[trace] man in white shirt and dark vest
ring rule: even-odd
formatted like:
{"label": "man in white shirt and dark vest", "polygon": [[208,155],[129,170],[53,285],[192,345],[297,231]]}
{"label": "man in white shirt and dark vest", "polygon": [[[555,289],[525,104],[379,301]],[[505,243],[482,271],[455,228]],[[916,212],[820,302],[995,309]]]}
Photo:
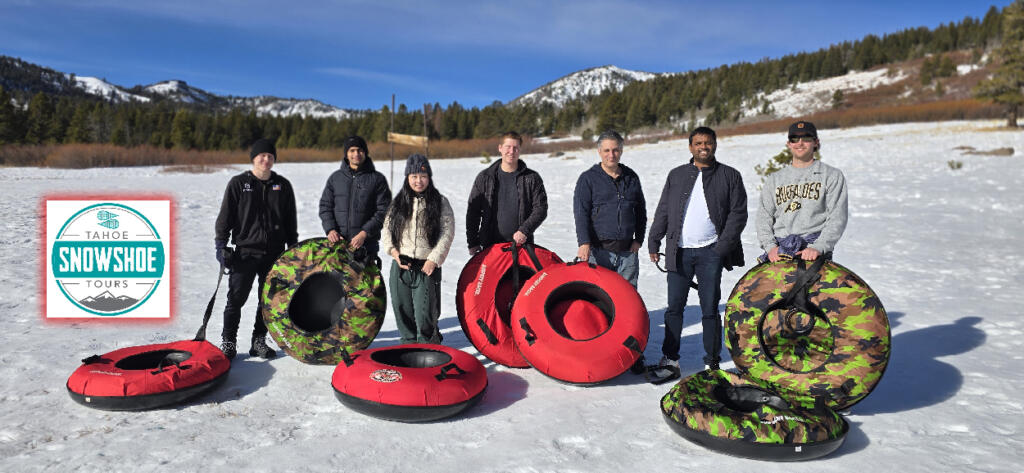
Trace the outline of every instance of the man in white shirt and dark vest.
{"label": "man in white shirt and dark vest", "polygon": [[663,356],[658,365],[678,367],[679,352],[684,310],[691,282],[695,277],[702,316],[705,368],[718,370],[722,345],[722,322],[717,309],[722,295],[720,286],[722,269],[730,270],[744,265],[740,236],[747,219],[747,200],[740,173],[733,168],[717,161],[715,155],[717,144],[715,131],[707,127],[698,127],[689,136],[690,162],[672,169],[669,173],[658,204],[648,238],[650,260],[657,263],[660,259],[659,251],[662,238],[667,239],[665,248],[668,294],[668,306],[665,312],[665,334],[662,348]]}

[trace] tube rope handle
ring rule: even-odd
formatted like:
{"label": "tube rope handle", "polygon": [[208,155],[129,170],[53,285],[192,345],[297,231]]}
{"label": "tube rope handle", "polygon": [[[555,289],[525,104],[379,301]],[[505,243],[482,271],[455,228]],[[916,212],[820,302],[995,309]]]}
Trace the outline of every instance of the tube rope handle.
{"label": "tube rope handle", "polygon": [[193,341],[206,341],[206,332],[207,326],[211,317],[217,294],[224,275],[229,273],[225,263],[221,263],[218,272],[218,278],[215,290],[209,301],[204,314],[201,327],[199,328]]}
{"label": "tube rope handle", "polygon": [[466,371],[459,367],[456,363],[452,362],[442,367],[439,373],[435,377],[439,382],[452,376],[450,373],[452,371],[456,371],[458,375],[465,375]]}
{"label": "tube rope handle", "polygon": [[521,328],[526,332],[525,339],[529,345],[533,345],[537,339],[536,335],[528,323],[525,317],[524,317],[519,320]]}
{"label": "tube rope handle", "polygon": [[[162,358],[158,365],[157,370],[151,372],[151,374],[158,374],[166,371],[172,365],[176,367],[180,370],[184,370],[190,368],[190,366],[181,367],[181,362],[185,360],[175,360],[174,357],[175,353],[170,353]],[[170,365],[167,364],[169,361]]]}

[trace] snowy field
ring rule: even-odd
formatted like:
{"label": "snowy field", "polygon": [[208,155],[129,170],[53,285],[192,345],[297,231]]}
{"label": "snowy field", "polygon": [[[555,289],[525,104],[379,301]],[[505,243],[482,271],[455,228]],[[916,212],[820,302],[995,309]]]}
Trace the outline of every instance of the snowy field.
{"label": "snowy field", "polygon": [[[82,358],[122,347],[191,338],[216,280],[212,229],[225,184],[243,165],[209,174],[166,173],[157,167],[78,170],[0,168],[0,184],[7,197],[0,206],[4,232],[0,244],[0,322],[0,471],[143,471],[418,471],[611,472],[698,471],[961,472],[1021,471],[1024,451],[1024,313],[1019,299],[1024,292],[1024,132],[1000,131],[998,122],[943,122],[822,131],[824,160],[844,170],[850,186],[850,222],[834,258],[863,277],[881,297],[892,323],[893,351],[888,370],[875,391],[848,414],[851,430],[840,450],[822,459],[798,464],[765,463],[717,454],[679,438],[663,421],[658,402],[671,385],[653,386],[628,373],[599,386],[586,388],[558,383],[533,370],[508,369],[487,362],[490,387],[481,403],[459,417],[422,426],[382,421],[352,412],[336,401],[330,383],[333,366],[307,366],[285,355],[269,362],[246,357],[255,301],[255,292],[243,312],[240,354],[224,386],[186,405],[142,413],[105,412],[80,406],[69,398],[64,383]],[[177,200],[176,318],[163,325],[46,324],[40,316],[40,205],[43,195],[60,192],[82,193],[169,192]],[[462,218],[473,177],[485,165],[475,158],[433,162],[435,182],[453,205],[457,219],[456,241],[445,267],[441,327],[445,344],[478,354],[460,330],[453,303],[457,276],[468,259]],[[543,176],[550,198],[549,216],[537,233],[537,241],[569,260],[575,253],[571,199],[576,176],[599,160],[595,149],[569,153],[575,160],[528,154],[522,158]],[[785,136],[777,134],[731,137],[719,141],[718,158],[742,172],[749,196],[750,218],[742,237],[749,268],[757,254],[754,219],[759,178],[752,169],[783,149]],[[685,140],[625,147],[623,162],[639,171],[652,215],[667,170],[689,159]],[[338,164],[289,164],[286,151],[275,169],[292,181],[297,193],[300,239],[321,236],[316,205],[326,178]],[[645,355],[659,358],[666,296],[665,278],[651,263],[642,261],[639,288],[651,315],[651,336]],[[686,311],[681,367],[685,375],[702,369],[699,313],[693,293]],[[963,156],[954,148],[963,144],[982,150],[1013,146],[1014,156]],[[395,345],[398,336],[391,312],[373,346]],[[209,332],[218,343],[225,294],[222,288]],[[723,275],[723,291],[727,295],[744,270]],[[952,158],[964,163],[956,172],[946,164]],[[376,162],[388,176],[388,162]]]}

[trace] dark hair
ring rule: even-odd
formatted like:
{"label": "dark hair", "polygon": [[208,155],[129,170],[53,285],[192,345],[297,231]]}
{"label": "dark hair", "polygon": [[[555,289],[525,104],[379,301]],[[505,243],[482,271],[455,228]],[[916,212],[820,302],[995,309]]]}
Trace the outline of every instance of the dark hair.
{"label": "dark hair", "polygon": [[518,133],[514,131],[508,131],[502,134],[500,144],[506,139],[512,139],[516,140],[521,147],[523,140],[522,136]]}
{"label": "dark hair", "polygon": [[613,130],[609,129],[601,133],[595,142],[599,144],[605,140],[612,140],[616,141],[617,145],[621,147],[624,141],[623,137],[620,134]]}
{"label": "dark hair", "polygon": [[689,140],[689,144],[692,144],[693,138],[696,135],[706,135],[711,137],[713,141],[717,141],[717,137],[715,131],[709,127],[702,126],[697,128],[690,132],[688,140]]}
{"label": "dark hair", "polygon": [[[406,177],[401,189],[392,202],[387,212],[389,223],[388,229],[391,234],[391,243],[393,247],[400,248],[402,234],[410,218],[412,218],[413,200],[416,196],[416,192],[411,188]],[[443,204],[441,194],[434,186],[432,178],[422,194],[426,200],[425,212],[421,224],[425,231],[429,245],[433,248],[438,242],[441,235],[442,212]]]}

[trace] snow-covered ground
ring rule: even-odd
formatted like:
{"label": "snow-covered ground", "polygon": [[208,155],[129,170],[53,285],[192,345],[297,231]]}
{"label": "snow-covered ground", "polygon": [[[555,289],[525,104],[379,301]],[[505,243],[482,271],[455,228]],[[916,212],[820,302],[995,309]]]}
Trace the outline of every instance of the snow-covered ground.
{"label": "snow-covered ground", "polygon": [[[883,301],[892,324],[893,350],[888,370],[875,391],[848,414],[851,430],[840,450],[820,460],[795,464],[764,463],[720,455],[683,440],[663,422],[658,402],[670,386],[653,386],[628,373],[602,385],[586,388],[560,384],[533,370],[507,369],[487,362],[490,387],[480,404],[459,417],[422,426],[382,421],[349,411],[335,399],[329,382],[333,367],[305,365],[287,356],[266,362],[239,355],[224,386],[183,406],[141,413],[106,412],[79,406],[68,397],[64,382],[82,358],[122,347],[188,338],[194,333],[217,275],[211,233],[225,183],[244,166],[208,174],[166,173],[155,167],[80,170],[1,168],[0,182],[8,197],[0,206],[4,228],[0,256],[4,289],[0,294],[0,471],[174,471],[468,471],[721,471],[940,472],[951,471],[1020,471],[1024,452],[1024,311],[1019,299],[1024,292],[1024,133],[997,130],[998,122],[949,122],[879,126],[821,131],[824,160],[844,170],[850,186],[850,223],[834,257],[868,281]],[[40,316],[40,200],[53,192],[142,192],[171,193],[177,201],[177,317],[166,325],[46,324]],[[446,344],[477,354],[458,326],[453,295],[458,273],[467,260],[462,220],[473,176],[483,167],[478,158],[433,161],[435,181],[459,215],[456,240],[444,274],[441,326]],[[531,154],[522,158],[543,176],[550,198],[550,213],[536,240],[568,259],[575,253],[570,197],[578,174],[598,161],[596,152],[585,151],[572,160]],[[752,169],[783,149],[784,133],[731,137],[719,141],[718,159],[737,168],[745,178],[751,216],[742,238],[749,267],[757,253],[753,221],[759,176]],[[685,141],[627,146],[622,160],[640,174],[652,214],[667,170],[689,159]],[[290,179],[297,192],[301,239],[320,235],[316,204],[326,177],[338,165],[289,163],[286,155],[275,169]],[[639,289],[651,314],[651,338],[646,351],[648,358],[659,357],[666,296],[664,276],[650,263],[641,263]],[[688,374],[702,369],[699,314],[691,294],[683,337],[682,370]],[[963,156],[953,148],[963,144],[980,149],[1015,147],[1014,156]],[[390,313],[374,347],[397,343],[397,329]],[[743,270],[724,273],[723,290],[727,295]],[[209,333],[219,334],[223,288]],[[256,295],[245,308],[242,327],[251,326]],[[948,160],[962,160],[963,169],[951,171]],[[387,162],[377,163],[387,176]]]}
{"label": "snow-covered ground", "polygon": [[901,71],[890,74],[887,68],[868,71],[851,71],[844,75],[796,84],[792,87],[776,90],[766,95],[762,95],[756,105],[745,103],[742,112],[742,117],[752,117],[761,114],[761,108],[766,101],[772,106],[772,116],[783,117],[802,116],[831,108],[833,94],[837,89],[846,93],[857,92],[895,83],[908,77]]}

